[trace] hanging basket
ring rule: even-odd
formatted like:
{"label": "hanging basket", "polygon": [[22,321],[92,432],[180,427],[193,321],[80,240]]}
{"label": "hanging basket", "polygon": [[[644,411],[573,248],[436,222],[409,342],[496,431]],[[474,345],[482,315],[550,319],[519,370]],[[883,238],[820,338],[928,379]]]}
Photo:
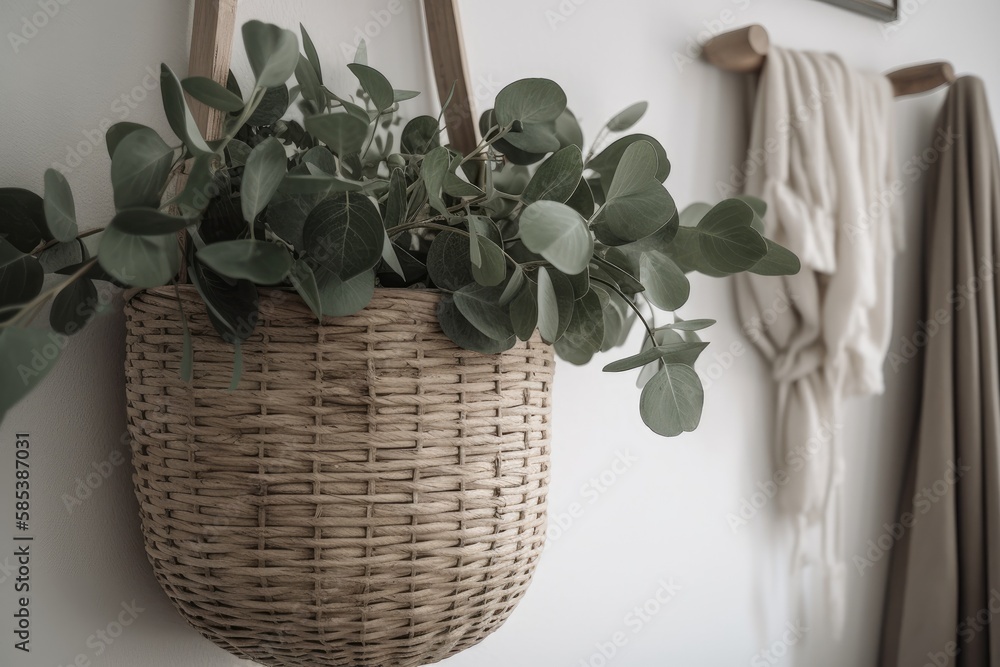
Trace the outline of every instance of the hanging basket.
{"label": "hanging basket", "polygon": [[325,319],[321,325],[296,295],[278,290],[261,291],[261,316],[253,336],[243,344],[243,373],[238,389],[230,391],[234,349],[216,336],[197,291],[185,285],[179,289],[193,342],[195,378],[189,386],[180,379],[183,333],[173,287],[137,292],[127,303],[126,386],[135,478],[146,548],[157,579],[183,617],[202,634],[234,655],[268,665],[312,667],[412,667],[436,662],[478,643],[502,624],[523,596],[543,547],[549,464],[549,417],[553,359],[550,347],[535,339],[501,354],[485,355],[460,349],[441,332],[435,314],[439,294],[426,290],[378,289],[368,308],[353,316]]}

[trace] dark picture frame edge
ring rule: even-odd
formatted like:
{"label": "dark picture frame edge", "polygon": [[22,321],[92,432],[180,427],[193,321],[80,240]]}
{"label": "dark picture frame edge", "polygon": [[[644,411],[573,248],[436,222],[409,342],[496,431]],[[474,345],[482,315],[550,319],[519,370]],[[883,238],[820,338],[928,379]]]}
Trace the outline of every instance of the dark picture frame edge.
{"label": "dark picture frame edge", "polygon": [[898,21],[899,9],[899,0],[892,0],[892,6],[890,7],[881,2],[874,0],[820,0],[820,1],[862,14],[874,18],[887,22]]}

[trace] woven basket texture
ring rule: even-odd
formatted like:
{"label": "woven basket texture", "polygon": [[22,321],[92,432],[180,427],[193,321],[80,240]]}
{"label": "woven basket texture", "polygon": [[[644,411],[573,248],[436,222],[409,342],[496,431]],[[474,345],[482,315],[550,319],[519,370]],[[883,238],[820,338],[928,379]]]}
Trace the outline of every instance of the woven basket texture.
{"label": "woven basket texture", "polygon": [[368,308],[353,316],[317,320],[297,295],[279,290],[261,291],[260,322],[242,347],[244,368],[238,388],[230,392],[234,348],[217,337],[197,291],[184,285],[178,289],[193,340],[194,378],[189,386],[180,379],[183,331],[173,287],[136,292],[127,302],[126,384],[136,488],[146,549],[158,581],[185,619],[206,637],[237,656],[268,665],[306,667],[408,667],[434,663],[480,642],[503,623],[525,593],[543,547],[549,466],[550,391],[554,366],[551,347],[533,339],[501,354],[485,355],[460,349],[440,331],[435,312],[440,296],[429,290],[378,289]]}

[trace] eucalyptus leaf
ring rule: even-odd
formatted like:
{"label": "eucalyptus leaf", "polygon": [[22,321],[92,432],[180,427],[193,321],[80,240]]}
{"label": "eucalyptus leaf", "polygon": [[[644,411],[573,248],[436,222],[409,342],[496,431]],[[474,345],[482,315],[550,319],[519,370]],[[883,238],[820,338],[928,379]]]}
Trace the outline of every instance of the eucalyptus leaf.
{"label": "eucalyptus leaf", "polygon": [[180,265],[180,256],[177,240],[173,235],[141,236],[127,233],[113,226],[109,226],[102,234],[98,252],[99,263],[104,270],[117,281],[135,288],[150,288],[165,285],[176,275]]}
{"label": "eucalyptus leaf", "polygon": [[797,256],[786,248],[769,239],[765,239],[767,250],[766,255],[749,269],[750,273],[773,276],[792,275],[797,274],[801,269],[801,263]]}
{"label": "eucalyptus leaf", "polygon": [[63,174],[52,168],[46,170],[44,178],[45,184],[44,209],[47,228],[56,241],[68,242],[77,237],[78,229],[73,196],[68,182]]}
{"label": "eucalyptus leaf", "polygon": [[648,106],[648,102],[642,101],[631,105],[614,116],[606,125],[608,130],[614,132],[622,132],[628,130],[640,120],[647,110]]}
{"label": "eucalyptus leaf", "polygon": [[601,350],[604,339],[604,321],[600,299],[595,291],[589,291],[575,303],[571,322],[563,334],[555,344],[555,349],[560,358],[577,365],[582,365],[588,363],[596,352]]}
{"label": "eucalyptus leaf", "polygon": [[554,266],[561,271],[568,274],[578,274],[586,268],[593,254],[594,248],[593,238],[583,218],[571,208],[558,202],[542,200],[532,203],[523,210],[520,219],[520,231],[522,240],[530,251],[540,254]]}
{"label": "eucalyptus leaf", "polygon": [[643,388],[640,398],[640,414],[645,424],[657,434],[670,437],[694,430],[700,421],[704,398],[701,382],[696,372],[689,366],[681,364],[665,364]]}
{"label": "eucalyptus leaf", "polygon": [[261,285],[271,285],[280,283],[288,274],[292,265],[292,257],[284,247],[271,242],[248,239],[240,239],[210,244],[196,252],[198,259],[217,273],[235,279],[245,279]]}
{"label": "eucalyptus leaf", "polygon": [[174,152],[152,129],[143,127],[134,130],[121,139],[116,148],[111,167],[111,180],[113,185],[115,206],[118,210],[140,206],[159,207],[161,195],[173,162]]}
{"label": "eucalyptus leaf", "polygon": [[243,41],[251,68],[256,78],[256,85],[261,88],[269,88],[284,84],[292,75],[298,60],[298,41],[294,33],[274,25],[251,19],[242,26]]}
{"label": "eucalyptus leaf", "polygon": [[557,271],[551,271],[543,267],[539,267],[538,272],[537,300],[538,310],[538,327],[543,340],[552,343],[558,340],[568,327],[572,318],[575,300],[572,287],[568,279]]}
{"label": "eucalyptus leaf", "polygon": [[10,409],[33,390],[50,371],[54,367],[62,347],[53,333],[44,329],[15,327],[9,326],[0,329],[0,422],[4,419]]}
{"label": "eucalyptus leaf", "polygon": [[421,155],[428,153],[440,145],[440,134],[441,130],[437,119],[431,116],[416,116],[410,120],[403,129],[400,140],[402,149],[405,153]]}
{"label": "eucalyptus leaf", "polygon": [[322,266],[313,265],[322,307],[322,311],[325,316],[336,317],[341,317],[355,314],[368,305],[374,293],[374,284],[375,278],[373,270],[367,270],[343,281],[337,274]]}
{"label": "eucalyptus leaf", "polygon": [[254,147],[247,160],[241,187],[241,202],[243,217],[249,224],[253,224],[257,216],[261,212],[277,191],[287,171],[287,160],[284,148],[276,138],[269,137]]}
{"label": "eucalyptus leaf", "polygon": [[336,154],[341,157],[350,154],[360,152],[368,131],[368,123],[346,113],[333,113],[322,115],[312,116],[305,119],[306,130],[325,143]]}
{"label": "eucalyptus leaf", "polygon": [[289,279],[299,295],[317,317],[322,320],[322,302],[317,281],[312,269],[304,259],[298,259],[292,265],[289,274]]}
{"label": "eucalyptus leaf", "polygon": [[134,207],[120,210],[111,221],[110,225],[120,231],[130,235],[147,236],[153,236],[173,234],[181,231],[197,222],[194,218],[166,214],[155,208],[145,207]]}
{"label": "eucalyptus leaf", "polygon": [[678,363],[693,366],[699,354],[707,347],[707,343],[697,342],[674,342],[648,347],[638,354],[610,363],[603,368],[604,372],[621,372],[641,367],[658,360],[662,360],[666,363]]}
{"label": "eucalyptus leaf", "polygon": [[319,83],[322,84],[322,74],[321,63],[317,51],[311,38],[303,25],[300,22],[300,32],[303,49],[307,59],[313,70]]}
{"label": "eucalyptus leaf", "polygon": [[494,354],[510,349],[516,343],[516,338],[512,335],[507,339],[500,341],[491,338],[477,329],[460,311],[452,295],[444,295],[439,302],[437,309],[438,321],[444,333],[454,342],[463,348],[484,354]]}
{"label": "eucalyptus leaf", "polygon": [[209,153],[213,152],[203,138],[184,97],[184,91],[178,78],[167,65],[161,64],[161,70],[160,83],[163,106],[168,122],[175,135],[182,140],[187,148],[194,154]]}
{"label": "eucalyptus leaf", "polygon": [[365,64],[356,62],[347,65],[349,69],[356,76],[375,107],[381,113],[390,108],[394,103],[394,91],[387,79],[377,70]]}
{"label": "eucalyptus leaf", "polygon": [[686,303],[690,294],[690,284],[684,273],[666,254],[655,251],[643,252],[640,262],[640,281],[646,288],[642,295],[652,304],[662,310],[675,311]]}
{"label": "eucalyptus leaf", "polygon": [[[248,338],[253,334],[259,319],[259,295],[256,286],[249,280],[229,280],[216,273],[204,264],[193,253],[189,256],[190,264],[189,277],[204,301],[210,321],[223,340],[235,345]],[[233,375],[238,377],[238,372]]]}
{"label": "eucalyptus leaf", "polygon": [[524,123],[540,123],[556,120],[566,107],[566,97],[561,87],[551,80],[538,78],[529,78],[513,82],[502,89],[497,95],[494,110],[497,120],[503,126],[510,126],[515,120]]}
{"label": "eucalyptus leaf", "polygon": [[670,173],[670,164],[665,151],[660,143],[653,137],[643,134],[633,134],[621,138],[614,142],[589,161],[586,166],[600,174],[604,190],[608,189],[613,181],[615,173],[621,160],[629,146],[638,141],[644,141],[650,144],[656,153],[657,165],[655,176],[656,180],[662,183]]}
{"label": "eucalyptus leaf", "polygon": [[514,333],[509,314],[506,309],[497,303],[502,290],[498,287],[487,287],[479,285],[467,285],[453,294],[455,304],[464,317],[477,329],[488,337],[498,341],[507,341]]}
{"label": "eucalyptus leaf", "polygon": [[506,305],[511,302],[518,293],[525,281],[525,277],[524,272],[520,264],[517,264],[497,302],[501,305]]}
{"label": "eucalyptus leaf", "polygon": [[140,129],[146,128],[146,126],[131,122],[123,121],[111,125],[105,134],[105,141],[109,158],[113,158],[116,149],[121,140],[129,134]]}
{"label": "eucalyptus leaf", "polygon": [[243,100],[215,81],[206,77],[195,76],[186,78],[181,82],[183,89],[195,99],[213,108],[228,112],[237,112],[243,109]]}
{"label": "eucalyptus leaf", "polygon": [[22,252],[30,252],[49,236],[45,218],[43,199],[33,192],[20,188],[0,188],[0,236]]}
{"label": "eucalyptus leaf", "polygon": [[91,280],[84,278],[80,278],[63,286],[53,300],[49,316],[50,325],[55,332],[68,336],[80,332],[92,318],[96,315],[99,303],[97,288]]}
{"label": "eucalyptus leaf", "polygon": [[289,105],[289,92],[286,85],[282,84],[267,89],[256,108],[247,120],[247,124],[256,127],[273,125],[285,114]]}
{"label": "eucalyptus leaf", "polygon": [[447,290],[456,291],[469,284],[475,282],[475,278],[472,272],[471,258],[468,240],[462,235],[453,231],[443,231],[435,237],[430,246],[427,259],[427,267],[429,275],[435,286]]}
{"label": "eucalyptus leaf", "polygon": [[580,149],[573,144],[559,150],[541,164],[525,188],[522,194],[523,201],[528,204],[541,200],[549,200],[564,203],[573,195],[580,183],[583,171],[583,159]]}
{"label": "eucalyptus leaf", "polygon": [[343,281],[347,281],[375,267],[381,258],[385,231],[378,209],[367,196],[356,193],[339,193],[320,203],[311,211],[306,219],[303,231],[304,243],[312,260]]}
{"label": "eucalyptus leaf", "polygon": [[533,336],[538,324],[538,309],[536,299],[529,283],[513,296],[509,304],[509,312],[513,329],[518,339],[526,341]]}
{"label": "eucalyptus leaf", "polygon": [[[22,252],[7,241],[0,239],[0,309],[29,302],[41,292],[44,278],[44,272],[41,265],[37,259]],[[0,312],[0,321],[7,319],[14,313],[7,311],[7,318]]]}
{"label": "eucalyptus leaf", "polygon": [[754,216],[753,209],[746,203],[735,199],[728,199],[716,205],[701,219],[696,229],[699,235],[700,248],[707,262],[715,269],[729,273],[733,273],[750,269],[768,253],[768,247],[763,237],[750,226]]}

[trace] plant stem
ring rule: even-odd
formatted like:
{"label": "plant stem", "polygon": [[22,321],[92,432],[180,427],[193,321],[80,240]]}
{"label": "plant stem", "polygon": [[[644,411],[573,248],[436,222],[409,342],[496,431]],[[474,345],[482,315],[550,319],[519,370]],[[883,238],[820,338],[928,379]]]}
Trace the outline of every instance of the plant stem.
{"label": "plant stem", "polygon": [[635,313],[642,322],[646,330],[650,340],[653,346],[657,346],[658,344],[653,330],[637,306],[615,285],[597,277],[591,276],[590,280],[604,285],[615,291],[629,306]]}
{"label": "plant stem", "polygon": [[[30,253],[33,256],[37,256],[46,250],[59,244],[60,242],[54,239],[47,242]],[[90,229],[77,235],[76,239],[78,240],[95,234],[104,231],[106,227],[99,227]]]}
{"label": "plant stem", "polygon": [[67,286],[83,276],[98,262],[97,258],[93,258],[84,264],[73,274],[68,278],[50,289],[37,295],[33,300],[25,304],[18,314],[11,319],[0,324],[0,328],[16,325],[25,319],[27,324],[33,319],[39,308],[46,302],[57,295]]}

